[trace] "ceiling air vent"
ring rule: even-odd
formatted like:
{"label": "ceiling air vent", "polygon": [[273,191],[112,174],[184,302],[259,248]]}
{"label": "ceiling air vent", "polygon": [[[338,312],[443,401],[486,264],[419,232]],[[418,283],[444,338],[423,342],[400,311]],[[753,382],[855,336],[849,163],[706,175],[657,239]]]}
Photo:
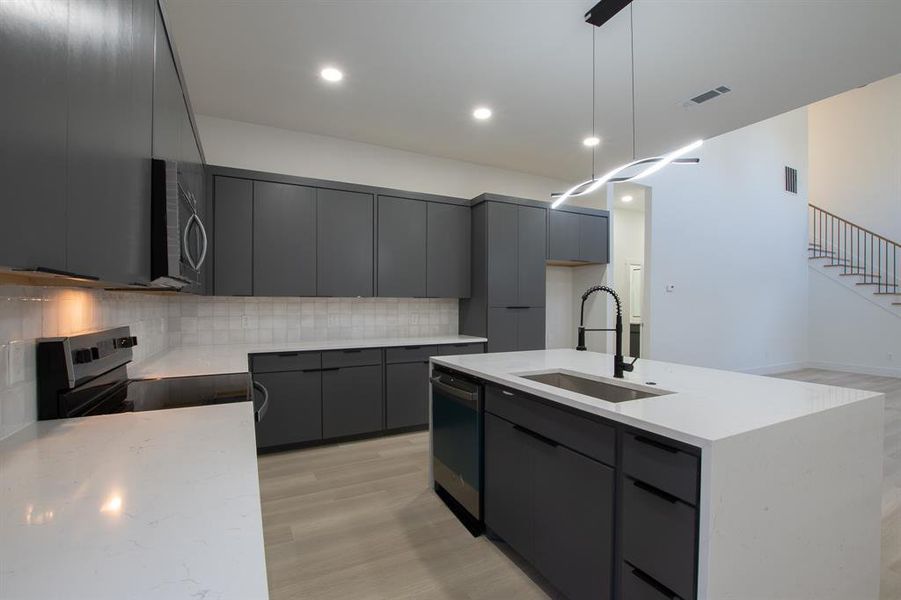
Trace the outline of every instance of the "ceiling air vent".
{"label": "ceiling air vent", "polygon": [[798,193],[798,170],[787,166],[785,168],[785,191],[796,194]]}
{"label": "ceiling air vent", "polygon": [[731,91],[731,89],[725,86],[720,86],[716,88],[709,90],[692,98],[684,104],[685,106],[698,105],[727,93]]}

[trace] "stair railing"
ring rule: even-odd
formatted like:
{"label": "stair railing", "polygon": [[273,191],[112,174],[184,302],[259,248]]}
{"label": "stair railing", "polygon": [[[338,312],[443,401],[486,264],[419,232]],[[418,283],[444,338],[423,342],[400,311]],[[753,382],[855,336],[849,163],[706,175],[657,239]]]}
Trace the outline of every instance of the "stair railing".
{"label": "stair railing", "polygon": [[842,268],[842,275],[857,276],[861,278],[857,285],[875,286],[877,295],[899,295],[901,288],[899,281],[899,267],[901,263],[901,245],[812,204],[809,204],[809,244],[808,249],[810,258],[823,258],[830,261],[826,266]]}

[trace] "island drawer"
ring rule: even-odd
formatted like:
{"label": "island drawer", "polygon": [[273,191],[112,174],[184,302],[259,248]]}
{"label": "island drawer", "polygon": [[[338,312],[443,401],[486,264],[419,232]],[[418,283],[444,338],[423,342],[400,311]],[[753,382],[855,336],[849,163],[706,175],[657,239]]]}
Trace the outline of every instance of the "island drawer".
{"label": "island drawer", "polygon": [[613,427],[569,412],[549,406],[524,394],[495,386],[488,386],[486,390],[485,403],[485,410],[583,454],[609,465],[615,465],[616,432]]}
{"label": "island drawer", "polygon": [[254,354],[250,358],[251,371],[255,373],[279,372],[292,371],[301,371],[321,368],[321,352],[282,352],[280,353]]}
{"label": "island drawer", "polygon": [[698,503],[699,457],[670,442],[651,435],[626,432],[623,437],[623,470],[626,474],[671,494],[693,505]]}
{"label": "island drawer", "polygon": [[437,346],[433,345],[393,347],[386,349],[386,364],[398,363],[421,362],[428,361],[430,357],[437,354]]}
{"label": "island drawer", "polygon": [[438,355],[454,355],[479,354],[484,352],[484,343],[480,342],[474,343],[460,343],[441,345],[438,346]]}
{"label": "island drawer", "polygon": [[622,500],[622,554],[624,559],[667,588],[684,598],[694,598],[697,518],[696,509],[668,493],[642,482],[627,477],[623,479]]}
{"label": "island drawer", "polygon": [[327,351],[322,353],[322,364],[323,368],[332,368],[375,365],[380,365],[382,361],[381,353],[381,349],[377,348],[370,348],[368,349],[351,349]]}
{"label": "island drawer", "polygon": [[621,591],[619,596],[620,600],[682,600],[682,598],[639,569],[627,563],[622,564],[622,574]]}

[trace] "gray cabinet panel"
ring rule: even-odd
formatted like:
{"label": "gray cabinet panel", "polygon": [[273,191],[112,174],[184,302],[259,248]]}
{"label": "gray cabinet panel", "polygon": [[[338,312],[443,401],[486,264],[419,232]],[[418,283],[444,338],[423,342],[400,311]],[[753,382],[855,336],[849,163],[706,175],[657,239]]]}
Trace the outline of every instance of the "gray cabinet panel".
{"label": "gray cabinet panel", "polygon": [[184,99],[165,27],[159,10],[156,15],[154,84],[153,105],[152,153],[154,158],[176,160],[181,159],[180,137],[181,133],[181,116],[184,104]]}
{"label": "gray cabinet panel", "polygon": [[545,283],[547,250],[546,246],[547,228],[547,210],[543,208],[519,206],[518,211],[518,228],[517,232],[518,260],[517,267],[518,277],[518,292],[516,305],[536,307],[545,305],[546,301]]}
{"label": "gray cabinet panel", "polygon": [[322,353],[322,364],[324,368],[376,365],[382,364],[382,350],[378,348],[361,349],[354,348],[348,349],[326,351]]}
{"label": "gray cabinet panel", "polygon": [[413,362],[415,363],[391,364],[386,365],[386,423],[388,429],[404,427],[424,425],[428,423],[429,402],[429,362]]}
{"label": "gray cabinet panel", "polygon": [[700,472],[700,458],[663,441],[650,434],[637,434],[627,433],[623,435],[622,466],[624,473],[680,498],[693,505],[697,503]]}
{"label": "gray cabinet panel", "polygon": [[257,296],[316,296],[316,207],[315,192],[313,188],[269,182],[255,181],[253,185],[253,294]]}
{"label": "gray cabinet panel", "polygon": [[251,295],[253,291],[253,183],[249,180],[217,176],[214,180],[214,280],[215,294],[227,296],[240,295]]}
{"label": "gray cabinet panel", "polygon": [[518,338],[519,318],[517,309],[511,309],[500,307],[490,307],[487,312],[487,352],[505,352],[518,350]]}
{"label": "gray cabinet panel", "polygon": [[70,3],[65,0],[49,0],[41,2],[0,2],[0,79],[5,83],[0,98],[0,177],[4,186],[0,201],[0,265],[20,267],[43,267],[62,270],[66,268],[66,226],[67,52],[67,30]]}
{"label": "gray cabinet panel", "polygon": [[282,352],[250,355],[251,370],[256,373],[308,370],[318,370],[321,366],[321,353],[317,352]]}
{"label": "gray cabinet panel", "polygon": [[256,426],[258,448],[262,448],[322,439],[322,423],[321,372],[296,372],[254,373],[254,379],[264,385],[269,392],[269,408],[264,418]]}
{"label": "gray cabinet panel", "polygon": [[371,194],[322,189],[317,191],[317,295],[322,296],[349,297],[373,295],[373,198]]}
{"label": "gray cabinet panel", "polygon": [[383,430],[382,366],[364,366],[322,371],[322,415],[323,437],[330,438],[375,432]]}
{"label": "gray cabinet panel", "polygon": [[535,567],[570,600],[610,598],[612,593],[614,511],[614,470],[554,443],[537,442],[535,447],[534,526]]}
{"label": "gray cabinet panel", "polygon": [[428,362],[429,358],[438,354],[438,348],[434,345],[425,345],[423,346],[413,346],[386,348],[385,355],[386,363],[423,362]]}
{"label": "gray cabinet panel", "polygon": [[438,346],[438,355],[459,355],[483,353],[485,352],[485,344],[480,342],[474,343],[462,343],[442,345]]}
{"label": "gray cabinet panel", "polygon": [[517,316],[517,350],[536,350],[545,348],[546,340],[545,309],[543,305],[539,306],[516,310]]}
{"label": "gray cabinet panel", "polygon": [[432,202],[428,203],[427,216],[427,296],[434,297],[466,298],[470,296],[471,285],[471,209],[467,206],[459,206]]}
{"label": "gray cabinet panel", "polygon": [[646,574],[627,563],[623,563],[622,568],[622,579],[619,597],[620,600],[680,600],[678,596],[674,596],[658,582]]}
{"label": "gray cabinet panel", "polygon": [[510,423],[491,414],[486,414],[484,424],[484,518],[486,526],[528,560],[532,560],[535,554],[533,530],[534,506],[534,464],[529,439]]}
{"label": "gray cabinet panel", "polygon": [[518,207],[511,204],[490,202],[487,207],[487,276],[488,306],[493,307],[513,306],[523,304],[520,300],[517,285],[519,242]]}
{"label": "gray cabinet panel", "polygon": [[426,297],[427,203],[422,201],[386,196],[378,196],[378,285],[377,292],[380,297]]}
{"label": "gray cabinet panel", "polygon": [[68,145],[67,270],[97,276],[108,281],[127,283],[148,281],[150,274],[150,183],[149,161],[152,131],[153,33],[153,15],[146,2],[120,2],[116,0],[80,0],[69,5],[68,86]]}
{"label": "gray cabinet panel", "polygon": [[548,210],[548,260],[573,260],[580,255],[580,215],[573,213],[556,210]]}
{"label": "gray cabinet panel", "polygon": [[608,218],[601,216],[579,215],[578,221],[579,229],[579,260],[596,263],[608,263],[608,239],[609,233]]}

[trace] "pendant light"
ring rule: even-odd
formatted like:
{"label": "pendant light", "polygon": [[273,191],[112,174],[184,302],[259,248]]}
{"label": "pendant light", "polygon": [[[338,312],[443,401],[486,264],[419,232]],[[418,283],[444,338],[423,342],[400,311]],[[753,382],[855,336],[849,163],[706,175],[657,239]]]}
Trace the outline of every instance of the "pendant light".
{"label": "pendant light", "polygon": [[[554,201],[551,208],[557,208],[570,198],[590,194],[606,184],[640,180],[663,169],[670,164],[698,164],[699,158],[684,158],[684,156],[700,147],[704,140],[698,140],[664,155],[640,159],[636,159],[636,142],[635,77],[634,42],[634,7],[630,5],[631,94],[632,120],[632,161],[616,168],[598,178],[595,172],[595,156],[597,145],[592,146],[592,167],[591,178],[575,185],[561,194],[553,194]],[[592,38],[592,138],[597,139],[595,128],[596,124],[595,114],[596,110],[595,98],[596,82],[595,53],[595,36],[597,28],[613,15],[608,16],[604,21],[597,25],[591,22],[591,10],[586,16],[586,21],[593,25]],[[643,166],[643,168],[629,174],[623,174]]]}

